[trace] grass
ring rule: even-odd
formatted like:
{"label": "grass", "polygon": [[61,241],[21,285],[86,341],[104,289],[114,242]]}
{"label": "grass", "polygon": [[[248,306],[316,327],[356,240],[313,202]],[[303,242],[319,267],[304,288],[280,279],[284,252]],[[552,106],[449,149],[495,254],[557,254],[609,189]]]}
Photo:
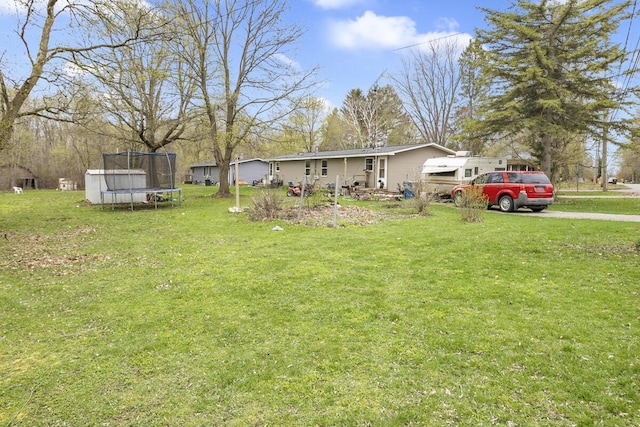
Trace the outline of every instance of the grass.
{"label": "grass", "polygon": [[549,209],[556,211],[581,212],[592,212],[612,214],[619,214],[640,215],[640,197],[598,198],[570,197],[572,196],[560,195]]}
{"label": "grass", "polygon": [[[235,201],[209,198],[210,187],[186,187],[183,207],[111,211],[83,205],[83,193],[43,191],[0,195],[0,425],[5,426],[330,425],[587,425],[632,426],[640,424],[640,322],[638,315],[640,279],[637,223],[540,218],[523,215],[486,215],[483,223],[465,224],[452,206],[432,204],[429,216],[389,219],[372,225],[331,228],[298,226],[277,221],[248,223],[244,214],[228,214]],[[249,204],[250,189],[243,189],[242,204]]]}

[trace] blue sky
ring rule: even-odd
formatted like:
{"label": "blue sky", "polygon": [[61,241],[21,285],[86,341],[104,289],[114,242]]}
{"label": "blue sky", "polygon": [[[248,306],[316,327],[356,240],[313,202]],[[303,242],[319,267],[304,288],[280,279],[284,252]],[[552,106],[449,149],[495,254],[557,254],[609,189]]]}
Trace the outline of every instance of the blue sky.
{"label": "blue sky", "polygon": [[[292,19],[302,24],[306,31],[297,56],[293,58],[301,67],[306,68],[316,65],[321,66],[320,77],[324,82],[316,95],[327,100],[331,106],[340,107],[350,89],[358,88],[367,91],[383,73],[397,73],[402,67],[402,56],[408,53],[407,47],[446,37],[466,46],[477,28],[485,28],[484,14],[478,7],[505,11],[512,2],[508,0],[289,0],[292,7]],[[638,25],[635,21],[631,28],[631,36],[628,41],[629,49],[637,48],[639,38]],[[623,43],[629,29],[629,22],[621,25],[616,41]],[[388,79],[380,78],[380,84],[389,83]]]}
{"label": "blue sky", "polygon": [[[301,24],[306,31],[305,37],[301,42],[295,59],[304,69],[316,65],[321,67],[319,76],[324,82],[316,95],[327,100],[333,106],[340,107],[350,89],[359,88],[367,91],[382,74],[398,72],[402,66],[402,56],[407,54],[406,47],[445,37],[457,40],[462,44],[466,45],[475,32],[476,28],[484,26],[483,14],[476,5],[492,9],[505,10],[510,2],[506,0],[312,0],[295,0],[290,3],[292,7],[292,19]],[[390,81],[382,77],[379,83],[384,84]]]}
{"label": "blue sky", "polygon": [[[349,91],[356,88],[366,91],[377,81],[383,85],[390,81],[382,75],[396,73],[402,68],[402,56],[408,53],[406,47],[423,44],[438,39],[456,40],[465,47],[477,29],[485,26],[484,17],[478,6],[505,11],[511,2],[507,0],[289,0],[291,14],[287,17],[304,28],[305,33],[294,51],[287,53],[289,60],[295,61],[302,69],[320,66],[319,79],[323,82],[315,95],[326,100],[330,106],[340,107]],[[0,0],[0,45],[9,49],[0,48],[0,54],[4,54],[5,64],[19,65],[25,58],[18,59],[12,54],[11,43],[16,43],[17,39],[11,32],[16,30],[15,12],[16,8],[14,0]],[[634,28],[635,37],[629,41],[631,46],[636,46],[638,35]],[[621,33],[626,34],[627,26],[622,26]]]}
{"label": "blue sky", "polygon": [[[475,27],[483,25],[482,13],[474,5],[480,3],[485,7],[503,9],[510,3],[506,0],[289,0],[291,14],[287,17],[304,28],[305,34],[293,52],[287,52],[289,59],[294,61],[303,69],[320,66],[319,78],[323,83],[316,95],[327,100],[329,105],[339,107],[350,90],[356,88],[368,90],[384,72],[391,73],[398,70],[401,65],[400,56],[407,53],[405,47],[444,37],[455,39],[466,45],[473,34]],[[4,64],[18,65],[27,58],[16,52],[25,52],[21,49],[12,49],[12,44],[19,42],[14,32],[17,28],[15,0],[0,0],[0,46],[5,46],[9,49],[0,48],[0,54],[4,54]],[[380,84],[388,82],[381,78]]]}

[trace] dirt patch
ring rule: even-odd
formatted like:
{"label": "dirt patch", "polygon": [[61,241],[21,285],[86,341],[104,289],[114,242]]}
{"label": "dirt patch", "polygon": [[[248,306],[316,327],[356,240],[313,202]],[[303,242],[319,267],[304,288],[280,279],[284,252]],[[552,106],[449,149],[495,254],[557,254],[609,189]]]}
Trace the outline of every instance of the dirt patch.
{"label": "dirt patch", "polygon": [[93,227],[81,227],[64,233],[48,235],[35,235],[20,236],[5,234],[4,239],[10,241],[11,257],[3,262],[2,267],[15,268],[22,267],[30,270],[44,268],[52,269],[54,274],[61,275],[67,274],[69,268],[76,265],[80,265],[85,262],[104,259],[105,255],[95,254],[78,254],[79,246],[74,240],[80,236],[97,232]]}
{"label": "dirt patch", "polygon": [[[337,211],[337,222],[338,226],[351,225],[359,225],[364,226],[378,223],[385,219],[406,218],[416,217],[416,214],[405,214],[394,212],[390,209],[387,211],[375,211],[365,208],[357,206],[338,206]],[[294,207],[285,209],[281,218],[289,223],[313,226],[333,226],[334,210],[334,206],[320,206],[316,207],[305,207],[301,209]]]}
{"label": "dirt patch", "polygon": [[588,252],[595,255],[612,254],[638,254],[638,248],[634,245],[617,245],[609,244],[591,245],[575,243],[568,243],[564,246],[574,249],[583,251]]}

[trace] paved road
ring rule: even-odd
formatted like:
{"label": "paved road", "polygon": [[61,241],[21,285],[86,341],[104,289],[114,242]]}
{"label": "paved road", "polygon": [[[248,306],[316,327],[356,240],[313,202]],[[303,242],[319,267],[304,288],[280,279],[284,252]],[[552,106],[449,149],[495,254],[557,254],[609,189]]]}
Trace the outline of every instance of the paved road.
{"label": "paved road", "polygon": [[640,194],[640,184],[622,184],[625,186],[629,188],[622,190],[623,191],[638,193]]}

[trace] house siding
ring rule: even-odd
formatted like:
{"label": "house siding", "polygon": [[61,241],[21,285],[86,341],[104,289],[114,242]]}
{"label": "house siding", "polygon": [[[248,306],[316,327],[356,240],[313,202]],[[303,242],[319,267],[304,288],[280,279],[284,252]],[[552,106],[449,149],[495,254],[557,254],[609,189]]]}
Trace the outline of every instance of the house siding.
{"label": "house siding", "polygon": [[[347,158],[345,159],[309,159],[310,165],[310,173],[308,177],[308,182],[321,186],[325,186],[329,183],[335,183],[337,174],[343,182],[345,181],[343,177],[347,177],[346,181],[350,186],[356,181],[361,183],[367,178],[364,169],[365,162],[364,158]],[[280,172],[275,172],[284,183],[291,181],[296,184],[304,182],[305,166],[305,160],[299,160],[297,161],[288,161],[280,162]],[[327,160],[326,177],[322,173],[322,160]]]}
{"label": "house siding", "polygon": [[[373,152],[339,157],[339,153],[332,152],[330,158],[322,158],[323,153],[304,154],[299,158],[292,159],[285,157],[270,159],[273,169],[272,179],[279,179],[286,183],[290,181],[295,184],[304,182],[305,164],[308,160],[310,166],[309,171],[308,182],[320,186],[335,182],[337,174],[340,181],[337,185],[356,185],[368,188],[380,188],[380,179],[384,189],[395,190],[403,181],[419,179],[422,166],[427,158],[438,157],[453,153],[449,150],[435,144],[394,152],[392,151],[380,154]],[[378,174],[381,159],[385,160],[385,176],[381,178]],[[372,171],[365,170],[367,158],[371,159]],[[327,160],[326,174],[323,176],[323,160]],[[276,170],[275,164],[279,164],[279,171]]]}
{"label": "house siding", "polygon": [[442,157],[442,151],[435,147],[427,147],[421,150],[409,151],[398,153],[393,157],[392,168],[388,167],[387,180],[387,185],[389,189],[394,189],[405,181],[420,181],[422,168],[425,161],[430,158]]}
{"label": "house siding", "polygon": [[[261,179],[266,177],[268,173],[268,163],[260,159],[252,159],[239,162],[239,180],[251,184],[253,180]],[[194,184],[200,184],[204,183],[206,179],[210,179],[214,183],[220,182],[219,175],[220,171],[218,166],[214,163],[203,163],[190,166],[191,175],[191,179]],[[234,184],[235,174],[235,163],[230,165],[229,174],[229,182]]]}

